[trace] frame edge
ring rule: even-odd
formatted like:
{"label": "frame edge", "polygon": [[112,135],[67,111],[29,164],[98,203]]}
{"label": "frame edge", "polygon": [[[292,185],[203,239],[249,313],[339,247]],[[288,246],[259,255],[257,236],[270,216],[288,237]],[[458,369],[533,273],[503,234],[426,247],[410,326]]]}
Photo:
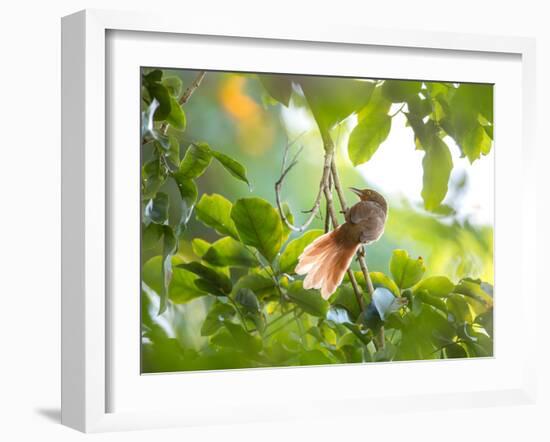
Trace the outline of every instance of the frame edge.
{"label": "frame edge", "polygon": [[[105,143],[105,91],[105,33],[109,29],[161,32],[182,32],[181,27],[172,20],[146,17],[139,13],[93,9],[80,11],[62,18],[62,94],[62,180],[61,189],[62,235],[62,270],[61,274],[62,300],[62,424],[83,432],[110,431],[123,429],[186,426],[185,422],[175,423],[176,417],[152,418],[151,422],[138,425],[134,417],[105,412],[106,399],[105,282],[105,267],[97,267],[105,260]],[[373,39],[373,30],[352,29],[337,41],[323,32],[278,37],[269,30],[256,38],[277,38],[288,40],[333,41],[346,44],[353,40],[357,43],[390,46],[405,35],[418,37],[402,47],[428,47],[427,37],[440,37],[440,44],[433,46],[457,50],[487,51],[517,53],[523,56],[523,75],[535,80],[536,45],[534,37],[521,37],[419,32],[405,30],[397,39],[388,37],[390,31],[386,29]],[[527,367],[525,382],[522,389],[512,392],[521,398],[523,403],[535,403],[536,385],[533,367]],[[531,171],[534,160],[536,133],[527,133],[526,124],[531,130],[533,125],[529,119],[535,113],[524,108],[524,144],[530,151],[530,164],[523,166]],[[253,29],[238,32],[230,31],[226,25],[222,30],[209,28],[202,35],[223,35],[254,38],[253,34],[262,34]],[[529,99],[535,100],[535,91],[533,83],[529,88]],[[192,25],[185,34],[198,30]],[[531,241],[528,247],[537,247]]]}
{"label": "frame edge", "polygon": [[61,19],[61,34],[62,55],[61,64],[61,108],[62,130],[61,161],[61,301],[61,423],[82,432],[85,427],[85,378],[86,374],[85,343],[85,270],[85,246],[84,242],[85,234],[84,204],[85,132],[85,13],[81,11]]}

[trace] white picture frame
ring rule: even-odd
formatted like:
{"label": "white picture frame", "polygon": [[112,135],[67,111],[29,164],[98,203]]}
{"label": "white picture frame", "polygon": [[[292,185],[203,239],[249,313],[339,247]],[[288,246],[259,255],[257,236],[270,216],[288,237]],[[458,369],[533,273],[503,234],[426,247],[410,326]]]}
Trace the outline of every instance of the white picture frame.
{"label": "white picture frame", "polygon": [[[111,250],[117,234],[113,203],[122,196],[113,194],[112,169],[118,167],[108,148],[114,134],[107,131],[106,122],[117,113],[109,107],[110,87],[109,62],[121,52],[111,51],[108,35],[138,33],[143,38],[175,39],[217,37],[217,41],[250,42],[252,46],[265,41],[288,49],[306,43],[311,46],[330,45],[334,51],[353,48],[375,48],[380,51],[398,48],[402,51],[426,50],[434,57],[450,54],[469,54],[480,62],[492,54],[515,57],[519,62],[521,81],[519,100],[522,108],[521,127],[508,128],[521,145],[521,173],[523,185],[514,191],[521,200],[522,209],[515,219],[521,230],[521,240],[517,245],[517,252],[525,263],[527,256],[536,256],[536,217],[534,121],[535,95],[535,47],[532,39],[407,31],[394,31],[333,26],[302,26],[292,30],[261,24],[234,25],[208,20],[188,20],[183,24],[178,18],[87,9],[62,19],[62,402],[62,422],[66,425],[87,432],[209,424],[212,420],[229,423],[326,415],[326,404],[337,401],[342,414],[366,414],[375,407],[371,398],[376,395],[376,410],[434,409],[505,404],[532,403],[536,390],[533,361],[534,341],[526,338],[535,334],[535,324],[530,320],[523,331],[523,359],[516,365],[499,367],[511,370],[506,382],[495,382],[485,389],[482,385],[462,386],[456,391],[440,391],[435,387],[423,394],[390,386],[374,392],[359,388],[353,395],[336,392],[321,398],[312,393],[305,403],[284,403],[284,398],[262,407],[250,402],[254,388],[238,397],[229,385],[248,382],[259,387],[269,379],[277,386],[284,382],[307,389],[307,378],[329,376],[337,369],[351,382],[363,373],[367,365],[306,368],[307,373],[299,369],[245,370],[219,374],[213,382],[232,396],[228,402],[218,398],[221,405],[232,405],[208,416],[202,406],[159,409],[112,407],[112,391],[119,386],[111,381],[126,376],[114,375],[121,360],[135,360],[135,347],[128,355],[112,344],[118,321],[109,294],[111,288],[110,267],[115,259]],[[403,364],[369,364],[369,376],[398,376],[403,367],[429,379],[438,369],[421,362]],[[526,278],[515,301],[523,315],[536,301],[536,284],[533,278]],[[151,386],[128,383],[118,394],[129,395],[131,389],[143,388],[144,398],[154,385],[155,392],[176,382],[177,376],[162,375],[147,381]],[[445,364],[445,371],[464,370],[480,361],[453,361]],[[200,373],[186,379],[202,386],[210,373]],[[497,177],[514,165],[504,160],[497,164]],[[140,374],[129,366],[128,379]],[[496,260],[501,258],[497,233]],[[515,225],[500,227],[497,215],[497,230],[503,231]],[[499,361],[498,346],[494,361]],[[527,272],[523,265],[516,271]],[[136,399],[128,396],[126,403]],[[499,323],[504,331],[507,324]]]}

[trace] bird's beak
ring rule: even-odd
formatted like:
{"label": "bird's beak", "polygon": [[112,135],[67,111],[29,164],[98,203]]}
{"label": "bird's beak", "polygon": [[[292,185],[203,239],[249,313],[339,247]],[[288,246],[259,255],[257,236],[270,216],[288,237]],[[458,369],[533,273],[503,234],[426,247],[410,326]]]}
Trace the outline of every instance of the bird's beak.
{"label": "bird's beak", "polygon": [[362,190],[359,189],[354,187],[350,187],[349,189],[353,192],[360,197],[362,196]]}

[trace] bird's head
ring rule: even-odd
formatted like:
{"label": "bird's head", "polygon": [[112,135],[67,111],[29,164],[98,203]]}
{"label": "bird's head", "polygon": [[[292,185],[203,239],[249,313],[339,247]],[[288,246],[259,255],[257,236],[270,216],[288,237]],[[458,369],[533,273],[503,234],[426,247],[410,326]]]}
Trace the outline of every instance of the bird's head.
{"label": "bird's head", "polygon": [[377,203],[381,205],[382,207],[387,208],[387,203],[385,199],[381,194],[374,190],[370,189],[359,189],[354,187],[350,187],[350,190],[355,193],[359,197],[361,201],[372,201]]}

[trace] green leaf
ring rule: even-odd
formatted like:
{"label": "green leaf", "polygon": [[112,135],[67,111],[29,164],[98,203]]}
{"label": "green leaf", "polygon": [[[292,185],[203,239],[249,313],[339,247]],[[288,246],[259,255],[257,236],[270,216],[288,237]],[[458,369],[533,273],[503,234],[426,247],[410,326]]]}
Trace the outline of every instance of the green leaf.
{"label": "green leaf", "polygon": [[[174,267],[182,261],[177,257],[172,257],[172,278],[170,284],[168,293],[171,301],[177,304],[186,303],[198,297],[205,296],[207,293],[198,289],[194,283],[197,278],[196,275],[182,268]],[[163,278],[162,274],[163,264],[163,256],[155,256],[149,260],[143,265],[142,272],[142,280],[160,296],[162,292]]]}
{"label": "green leaf", "polygon": [[236,312],[232,305],[219,302],[215,302],[208,313],[202,325],[201,330],[201,336],[211,336],[223,326],[225,321],[229,320],[235,316]]}
{"label": "green leaf", "polygon": [[428,292],[433,296],[442,297],[446,296],[454,290],[455,286],[447,277],[443,276],[433,276],[423,280],[418,284],[414,288],[414,292],[420,291],[424,290]]}
{"label": "green leaf", "polygon": [[371,97],[366,106],[362,108],[358,115],[358,121],[360,122],[364,120],[364,119],[368,119],[375,115],[387,114],[390,109],[392,103],[383,96],[381,86],[376,86],[373,91]]}
{"label": "green leaf", "polygon": [[142,169],[142,199],[148,199],[153,198],[164,183],[166,178],[166,176],[163,170],[160,165],[159,159],[155,158],[144,165]]}
{"label": "green leaf", "polygon": [[462,295],[456,294],[452,294],[447,297],[446,302],[449,314],[453,322],[460,323],[466,322],[470,323],[472,321],[472,317],[470,309],[468,304]]}
{"label": "green leaf", "polygon": [[445,353],[447,358],[466,358],[467,354],[465,350],[460,344],[454,343],[445,347]]}
{"label": "green leaf", "polygon": [[481,304],[486,308],[489,308],[493,306],[493,299],[492,294],[483,289],[482,282],[478,280],[462,279],[457,285],[454,291],[474,300]]}
{"label": "green leaf", "polygon": [[395,357],[397,350],[396,346],[390,342],[386,342],[383,348],[376,351],[373,355],[373,362],[387,362],[392,361]]}
{"label": "green leaf", "polygon": [[153,119],[156,121],[166,120],[171,111],[171,100],[173,99],[170,95],[167,88],[161,84],[156,82],[150,84],[147,88],[151,97],[157,100],[159,104],[158,109],[154,113]]}
{"label": "green leaf", "polygon": [[382,88],[382,92],[385,98],[392,102],[397,103],[406,101],[418,95],[421,89],[422,82],[418,81],[398,80],[385,80]]}
{"label": "green leaf", "polygon": [[475,317],[475,321],[476,323],[481,325],[490,336],[493,336],[493,309],[491,308]]}
{"label": "green leaf", "polygon": [[[284,214],[289,223],[293,224],[294,222],[294,217],[292,213],[289,205],[285,202],[283,202],[282,207],[283,214]],[[282,243],[284,244],[288,239],[292,232],[292,231],[285,222],[281,220],[283,228],[283,232]]]}
{"label": "green leaf", "polygon": [[477,92],[479,103],[479,110],[480,112],[490,124],[493,124],[493,114],[494,100],[493,96],[494,92],[494,86],[491,84],[477,84]]}
{"label": "green leaf", "polygon": [[485,335],[480,333],[474,333],[476,341],[469,340],[465,344],[471,356],[476,357],[489,357],[493,355],[493,340]]}
{"label": "green leaf", "polygon": [[[223,274],[196,261],[191,261],[191,262],[179,264],[177,267],[182,268],[197,275],[203,280],[210,284],[208,287],[214,287],[226,297],[231,292],[232,288],[231,280]],[[200,283],[201,287],[206,287],[205,284]],[[195,282],[196,285],[200,280],[200,279]]]}
{"label": "green leaf", "polygon": [[298,262],[298,257],[302,254],[303,250],[317,238],[325,232],[319,228],[305,232],[302,236],[291,241],[286,247],[280,258],[279,263],[280,271],[283,273],[293,273]]}
{"label": "green leaf", "polygon": [[268,261],[272,262],[282,246],[283,230],[282,223],[278,213],[266,200],[256,197],[239,199],[234,205],[231,211],[231,217],[235,224],[242,242],[248,245],[255,247]]}
{"label": "green leaf", "polygon": [[339,286],[333,295],[328,299],[331,305],[344,307],[348,312],[353,320],[355,321],[361,312],[359,307],[355,293],[352,287],[348,284],[344,284]]}
{"label": "green leaf", "polygon": [[172,257],[177,249],[177,239],[172,229],[168,226],[163,226],[163,260],[162,264],[163,286],[160,294],[161,296],[159,310],[159,315],[163,313],[167,306],[167,301],[169,293],[169,287],[173,276],[172,265]]}
{"label": "green leaf", "polygon": [[493,137],[493,127],[492,125],[490,126],[483,126],[483,128],[487,134],[491,139],[492,141]]}
{"label": "green leaf", "polygon": [[186,116],[181,106],[178,102],[174,97],[170,97],[170,101],[171,109],[169,114],[166,118],[166,122],[172,127],[181,131],[184,131],[186,127]]}
{"label": "green leaf", "polygon": [[230,237],[225,237],[212,244],[202,257],[205,261],[212,265],[222,267],[231,266],[238,267],[251,268],[260,265],[254,255],[241,243]]}
{"label": "green leaf", "polygon": [[201,278],[197,278],[195,282],[196,287],[201,290],[214,296],[221,297],[226,297],[229,295],[224,292],[221,288],[211,281]]}
{"label": "green leaf", "polygon": [[154,69],[148,73],[143,75],[143,80],[145,84],[149,84],[162,81],[163,73],[162,71],[158,69]]}
{"label": "green leaf", "polygon": [[413,115],[418,118],[422,119],[432,113],[432,102],[428,99],[424,99],[420,98],[418,94],[407,100],[407,105],[409,113]]}
{"label": "green leaf", "polygon": [[175,166],[179,166],[180,162],[180,146],[177,138],[173,135],[169,135],[169,146],[167,156],[171,163],[175,165]]}
{"label": "green leaf", "polygon": [[444,312],[447,312],[447,307],[444,300],[439,297],[433,295],[424,289],[414,293],[414,300],[418,299],[423,303],[428,304]]}
{"label": "green leaf", "polygon": [[313,316],[325,318],[329,308],[329,303],[321,297],[319,291],[314,289],[308,290],[304,289],[302,285],[302,281],[298,281],[291,283],[288,287],[287,294],[291,301],[298,305],[303,310]]}
{"label": "green leaf", "polygon": [[456,90],[449,101],[449,116],[445,120],[445,130],[456,142],[460,147],[463,153],[472,162],[479,158],[483,154],[488,154],[492,146],[491,137],[480,124],[480,115],[486,124],[492,124],[493,116],[493,89],[492,85],[473,84],[461,84]]}
{"label": "green leaf", "polygon": [[200,238],[195,238],[191,241],[193,253],[198,256],[202,258],[203,255],[207,252],[211,245],[209,242]]}
{"label": "green leaf", "polygon": [[271,278],[267,278],[257,274],[250,274],[242,277],[238,280],[234,287],[234,292],[235,292],[242,288],[247,288],[251,290],[260,297],[264,296],[268,296],[274,293],[276,288],[274,282]]}
{"label": "green leaf", "polygon": [[[395,296],[400,296],[400,292],[399,288],[393,280],[388,277],[388,276],[381,272],[369,272],[370,277],[374,287],[381,287],[389,289]],[[358,272],[361,276],[364,282],[364,277],[362,272]],[[358,281],[359,283],[359,278]]]}
{"label": "green leaf", "polygon": [[486,155],[490,152],[492,145],[492,141],[491,139],[483,127],[479,124],[475,124],[468,132],[463,135],[461,142],[461,146],[464,153],[468,158],[471,164],[482,155]]}
{"label": "green leaf", "polygon": [[244,182],[250,186],[247,176],[246,168],[240,163],[223,153],[216,151],[212,150],[211,153],[214,158],[233,176],[239,180]]}
{"label": "green leaf", "polygon": [[162,225],[152,223],[147,226],[142,226],[142,246],[144,250],[148,250],[154,248],[158,243],[163,233],[163,229]]}
{"label": "green leaf", "polygon": [[320,350],[314,349],[316,350],[309,350],[301,353],[299,359],[300,365],[306,366],[311,365],[322,365],[331,364],[335,362],[331,359],[324,353]]}
{"label": "green leaf", "polygon": [[181,93],[182,89],[182,82],[180,78],[176,76],[169,76],[171,77],[167,77],[163,78],[161,83],[166,87],[168,91],[173,97],[178,98]]}
{"label": "green leaf", "polygon": [[197,218],[206,225],[213,228],[221,235],[228,235],[238,240],[239,238],[234,222],[231,218],[232,204],[222,196],[218,194],[209,195],[204,194],[201,198],[195,209]]}
{"label": "green leaf", "polygon": [[254,292],[247,288],[240,288],[236,293],[235,297],[235,301],[241,305],[247,312],[256,313],[260,312],[260,305],[256,296]]}
{"label": "green leaf", "polygon": [[179,268],[173,268],[172,280],[170,286],[169,293],[169,297],[172,302],[176,304],[183,304],[199,297],[205,296],[207,292],[200,290],[195,283],[198,279],[194,274],[183,269]]}
{"label": "green leaf", "polygon": [[374,114],[361,120],[353,130],[350,136],[348,146],[348,154],[354,166],[364,163],[370,160],[373,155],[388,136],[391,128],[391,118],[387,114],[382,113]]}
{"label": "green leaf", "polygon": [[179,180],[196,178],[202,175],[209,165],[212,158],[211,148],[205,143],[197,143],[189,146],[189,147],[185,153],[183,160],[181,161],[177,175]]}
{"label": "green leaf", "polygon": [[260,304],[256,295],[253,291],[247,288],[242,288],[236,291],[235,300],[242,308],[241,309],[244,313],[245,318],[252,321],[259,332],[264,332],[266,324],[265,317],[261,310]]}
{"label": "green leaf", "polygon": [[299,82],[315,119],[320,129],[322,134],[327,134],[332,127],[342,121],[353,113],[358,112],[368,103],[375,86],[374,82],[342,78],[316,77],[300,77]]}
{"label": "green leaf", "polygon": [[147,135],[151,136],[156,141],[166,150],[169,146],[169,138],[161,133],[155,129],[154,124],[154,117],[160,105],[157,99],[153,99],[150,104],[144,112],[142,112],[141,121],[141,136],[144,137]]}
{"label": "green leaf", "polygon": [[425,208],[430,211],[437,209],[444,199],[447,193],[450,174],[453,167],[452,157],[448,147],[441,139],[435,137],[432,146],[426,152],[422,162],[423,168],[423,182],[422,197],[424,201]]}
{"label": "green leaf", "polygon": [[153,278],[148,278],[151,280],[146,280],[146,276],[152,276],[150,275],[146,275],[145,270],[142,270],[142,278],[144,282],[156,291],[160,298],[160,305],[158,315],[162,314],[166,310],[170,284],[172,280],[172,258],[177,249],[178,242],[170,226],[163,225],[162,228],[163,241],[162,250],[162,257],[159,256],[160,262],[160,268],[157,268],[157,274],[160,278],[160,280],[156,280]]}
{"label": "green leaf", "polygon": [[444,345],[451,344],[456,335],[455,328],[449,323],[445,314],[429,305],[424,305],[418,316],[406,315],[407,320],[402,329],[402,339],[399,344],[396,359],[399,360],[419,360],[440,358],[438,350]]}
{"label": "green leaf", "polygon": [[235,347],[249,353],[258,353],[262,348],[262,340],[258,336],[254,336],[249,333],[240,325],[227,321],[225,321],[225,326],[228,330],[235,342]]}
{"label": "green leaf", "polygon": [[290,100],[292,92],[292,82],[289,76],[282,75],[258,74],[258,77],[263,86],[272,98],[283,104],[288,107]]}
{"label": "green leaf", "polygon": [[422,257],[415,259],[410,258],[408,254],[405,250],[394,250],[390,263],[390,270],[394,280],[400,289],[405,289],[411,287],[419,282],[426,270]]}
{"label": "green leaf", "polygon": [[188,222],[192,214],[194,206],[198,196],[198,191],[195,182],[191,179],[182,178],[179,174],[174,174],[174,180],[175,180],[181,196],[181,207],[182,211],[180,220],[177,229],[177,234],[179,238],[185,231]]}
{"label": "green leaf", "polygon": [[440,130],[433,120],[429,119],[424,124],[424,119],[417,115],[405,112],[405,117],[406,115],[408,125],[413,129],[415,146],[417,150],[423,150],[428,151],[434,144],[438,145],[440,141],[439,136]]}
{"label": "green leaf", "polygon": [[149,200],[145,207],[144,212],[144,221],[147,226],[150,223],[162,224],[166,224],[168,221],[168,207],[169,209],[168,195],[162,192],[158,192],[155,197]]}
{"label": "green leaf", "polygon": [[[389,289],[395,296],[400,296],[400,291],[398,287],[394,281],[382,272],[369,272],[370,277],[373,284],[374,288],[381,287]],[[356,280],[363,290],[367,291],[366,282],[362,271],[355,271],[354,273]],[[347,274],[345,277],[347,281],[348,279]]]}

